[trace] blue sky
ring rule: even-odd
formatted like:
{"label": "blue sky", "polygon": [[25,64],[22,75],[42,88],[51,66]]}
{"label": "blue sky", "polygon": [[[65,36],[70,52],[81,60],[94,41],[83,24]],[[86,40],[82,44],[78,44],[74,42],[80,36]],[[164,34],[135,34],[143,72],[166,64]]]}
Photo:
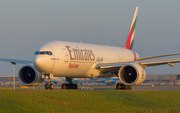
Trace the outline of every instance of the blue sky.
{"label": "blue sky", "polygon": [[[139,6],[138,18],[137,21],[134,48],[133,50],[138,53],[142,57],[180,52],[180,37],[179,33],[180,29],[180,6],[179,8],[180,1],[178,0],[169,1],[159,0],[158,1],[152,0],[141,1],[139,0],[123,0],[125,1],[117,0],[91,0],[87,1],[83,0],[51,0],[53,1],[45,0],[39,0],[37,1],[33,0],[29,1],[21,0],[11,1],[0,1],[0,13],[1,17],[0,22],[0,57],[12,58],[12,55],[20,59],[31,59],[35,50],[41,45],[47,42],[55,40],[61,40],[75,42],[79,42],[106,45],[116,45],[120,47],[124,46],[131,22],[132,17],[136,6]],[[147,74],[154,74],[179,73],[180,68],[180,64],[176,64],[174,68],[168,66],[146,67]],[[9,75],[13,73],[11,64],[9,63],[0,62],[0,74]],[[21,65],[16,65],[16,72],[17,73]]]}

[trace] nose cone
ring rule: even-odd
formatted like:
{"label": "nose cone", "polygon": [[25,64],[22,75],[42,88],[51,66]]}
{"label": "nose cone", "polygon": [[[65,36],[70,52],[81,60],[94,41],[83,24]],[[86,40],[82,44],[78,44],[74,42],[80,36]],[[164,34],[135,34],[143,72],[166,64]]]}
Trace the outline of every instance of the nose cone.
{"label": "nose cone", "polygon": [[38,70],[41,74],[44,70],[44,65],[45,61],[43,56],[39,55],[37,55],[33,57],[33,65],[37,71]]}

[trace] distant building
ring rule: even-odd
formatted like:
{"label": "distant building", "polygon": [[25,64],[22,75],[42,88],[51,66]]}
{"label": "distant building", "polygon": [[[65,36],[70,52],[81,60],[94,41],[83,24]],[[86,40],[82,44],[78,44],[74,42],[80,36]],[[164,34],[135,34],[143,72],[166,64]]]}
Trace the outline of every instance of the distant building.
{"label": "distant building", "polygon": [[158,84],[156,85],[160,84],[158,85],[167,84],[176,83],[180,83],[180,75],[176,74],[159,74],[157,75],[147,75],[146,79],[145,80],[142,84],[148,84],[146,85],[150,84],[148,85],[154,84]]}
{"label": "distant building", "polygon": [[[6,75],[7,76],[3,75],[0,75],[0,85],[13,85],[14,80],[14,76]],[[21,84],[18,78],[19,77],[15,77],[15,84]]]}

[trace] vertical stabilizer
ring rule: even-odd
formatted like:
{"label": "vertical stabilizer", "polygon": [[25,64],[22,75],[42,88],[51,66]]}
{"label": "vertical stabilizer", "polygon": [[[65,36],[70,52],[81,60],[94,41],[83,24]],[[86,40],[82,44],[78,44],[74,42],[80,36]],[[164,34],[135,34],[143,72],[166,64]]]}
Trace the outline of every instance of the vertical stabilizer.
{"label": "vertical stabilizer", "polygon": [[125,48],[128,49],[132,50],[133,46],[134,38],[135,34],[135,30],[137,18],[138,10],[138,6],[136,6],[134,14],[130,28],[127,39],[126,43]]}

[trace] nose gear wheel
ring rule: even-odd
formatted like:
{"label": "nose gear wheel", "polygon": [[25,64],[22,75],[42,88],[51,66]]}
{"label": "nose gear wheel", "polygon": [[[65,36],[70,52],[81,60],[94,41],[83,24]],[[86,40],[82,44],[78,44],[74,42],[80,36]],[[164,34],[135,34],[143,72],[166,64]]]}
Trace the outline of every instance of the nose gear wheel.
{"label": "nose gear wheel", "polygon": [[48,75],[48,79],[45,85],[45,89],[53,89],[54,87],[52,82],[50,82],[50,75]]}

